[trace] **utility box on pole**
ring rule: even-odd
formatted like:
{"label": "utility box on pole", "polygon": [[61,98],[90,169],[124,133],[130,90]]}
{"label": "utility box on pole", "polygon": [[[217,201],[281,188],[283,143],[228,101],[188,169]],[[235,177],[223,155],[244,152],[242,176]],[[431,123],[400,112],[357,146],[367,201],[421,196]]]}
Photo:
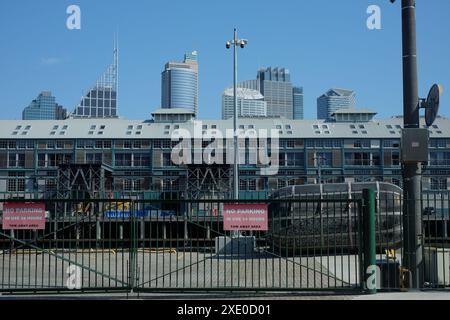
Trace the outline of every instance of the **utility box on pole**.
{"label": "utility box on pole", "polygon": [[429,129],[411,128],[406,128],[402,130],[401,151],[401,157],[403,163],[427,163],[429,160]]}

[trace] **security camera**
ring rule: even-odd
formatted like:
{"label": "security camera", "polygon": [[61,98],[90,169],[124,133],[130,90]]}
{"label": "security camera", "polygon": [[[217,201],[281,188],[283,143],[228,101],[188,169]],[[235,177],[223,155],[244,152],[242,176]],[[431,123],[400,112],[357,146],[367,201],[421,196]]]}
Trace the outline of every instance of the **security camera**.
{"label": "security camera", "polygon": [[248,40],[244,39],[243,38],[240,42],[241,49],[242,48],[246,47],[244,46],[248,44]]}
{"label": "security camera", "polygon": [[229,41],[227,41],[226,46],[227,49],[230,49],[231,45],[231,42]]}

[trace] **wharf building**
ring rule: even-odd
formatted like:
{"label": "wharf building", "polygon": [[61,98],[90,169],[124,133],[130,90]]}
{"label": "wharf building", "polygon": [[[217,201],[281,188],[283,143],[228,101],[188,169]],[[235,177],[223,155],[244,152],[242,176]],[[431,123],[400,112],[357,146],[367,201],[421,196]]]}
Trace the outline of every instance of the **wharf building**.
{"label": "wharf building", "polygon": [[[15,196],[31,196],[70,198],[76,191],[88,189],[90,197],[105,197],[116,194],[137,197],[157,199],[164,197],[202,199],[208,197],[229,198],[232,191],[232,164],[174,164],[172,160],[172,150],[179,142],[171,141],[174,133],[181,130],[192,131],[195,126],[201,126],[202,134],[214,131],[224,132],[233,128],[233,120],[195,120],[194,110],[179,109],[164,109],[156,111],[151,120],[99,119],[35,120],[0,120],[0,193],[6,197]],[[293,120],[281,118],[238,118],[239,130],[275,130],[279,135],[278,164],[279,168],[276,174],[266,175],[261,173],[262,164],[252,163],[248,159],[254,145],[245,140],[240,146],[241,162],[239,166],[240,198],[266,197],[272,192],[288,186],[318,183],[319,175],[322,183],[338,183],[380,181],[402,186],[402,172],[400,156],[400,143],[403,120],[400,116],[379,120],[373,118],[374,113],[369,111],[345,114],[340,109],[337,120]],[[428,164],[424,169],[423,190],[450,190],[450,120],[440,116],[430,129],[430,155]],[[203,152],[211,143],[205,138],[192,152]],[[425,127],[425,121],[421,118],[421,126]],[[224,149],[225,156],[230,150]]]}

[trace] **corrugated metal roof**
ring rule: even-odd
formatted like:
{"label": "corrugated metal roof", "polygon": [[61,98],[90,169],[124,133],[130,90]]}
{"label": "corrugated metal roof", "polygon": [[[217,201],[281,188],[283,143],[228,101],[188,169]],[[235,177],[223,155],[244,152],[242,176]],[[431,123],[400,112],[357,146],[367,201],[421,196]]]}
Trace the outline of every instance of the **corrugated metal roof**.
{"label": "corrugated metal roof", "polygon": [[[182,123],[157,123],[147,120],[101,119],[69,119],[67,120],[0,120],[0,139],[130,139],[153,139],[170,138],[174,130],[181,129],[186,129],[193,135],[194,129],[201,132],[207,129],[214,130],[221,130],[224,135],[226,130],[233,130],[233,120],[199,120]],[[400,116],[394,118],[357,123],[343,123],[329,122],[322,120],[290,120],[282,118],[276,119],[238,119],[239,129],[276,130],[282,138],[400,138],[403,120]],[[430,128],[431,138],[450,138],[450,119],[439,117],[436,121],[434,127]],[[425,121],[421,118],[421,126],[425,127]]]}

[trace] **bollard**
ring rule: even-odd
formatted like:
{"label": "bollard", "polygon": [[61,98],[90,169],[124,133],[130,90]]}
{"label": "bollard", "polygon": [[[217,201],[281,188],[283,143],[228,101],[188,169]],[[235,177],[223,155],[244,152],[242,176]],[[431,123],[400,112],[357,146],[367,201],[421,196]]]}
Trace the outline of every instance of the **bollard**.
{"label": "bollard", "polygon": [[365,189],[363,191],[363,199],[364,203],[363,210],[363,227],[364,263],[364,271],[365,289],[368,294],[377,294],[377,279],[380,275],[377,274],[376,257],[376,239],[375,230],[376,226],[375,209],[375,190]]}

